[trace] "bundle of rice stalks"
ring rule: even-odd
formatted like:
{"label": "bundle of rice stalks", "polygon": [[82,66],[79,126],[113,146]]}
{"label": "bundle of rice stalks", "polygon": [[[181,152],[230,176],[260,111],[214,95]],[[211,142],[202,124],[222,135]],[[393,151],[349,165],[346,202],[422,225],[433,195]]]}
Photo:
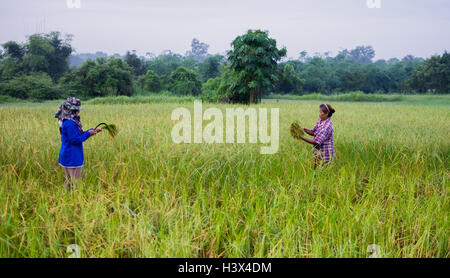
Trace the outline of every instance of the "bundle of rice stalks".
{"label": "bundle of rice stalks", "polygon": [[109,124],[109,125],[105,123],[99,123],[95,128],[95,129],[101,126],[102,126],[102,129],[106,129],[110,135],[114,138],[117,135],[118,131],[117,126],[114,124]]}
{"label": "bundle of rice stalks", "polygon": [[301,137],[305,135],[305,133],[303,129],[298,122],[295,122],[291,124],[290,129],[291,135],[296,139],[301,139]]}

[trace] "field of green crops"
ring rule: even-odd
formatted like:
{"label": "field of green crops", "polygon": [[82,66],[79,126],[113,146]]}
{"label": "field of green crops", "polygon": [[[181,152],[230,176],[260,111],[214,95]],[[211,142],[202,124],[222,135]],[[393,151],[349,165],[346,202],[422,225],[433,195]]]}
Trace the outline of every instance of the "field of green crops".
{"label": "field of green crops", "polygon": [[[341,102],[331,103],[337,112],[332,119],[335,133],[336,163],[330,167],[314,170],[311,146],[290,137],[289,125],[296,120],[311,129],[318,118],[318,101],[266,103],[254,107],[278,107],[280,111],[280,149],[275,155],[260,155],[260,144],[173,144],[171,113],[177,106],[193,109],[193,102],[141,104],[85,104],[81,115],[84,128],[90,128],[101,122],[115,123],[120,130],[114,140],[105,132],[87,140],[84,144],[85,159],[84,184],[70,193],[63,187],[64,171],[57,161],[61,142],[57,122],[53,117],[58,107],[57,103],[35,104],[13,104],[0,107],[0,257],[68,257],[67,245],[78,244],[82,257],[369,257],[368,246],[374,243],[380,247],[379,257],[450,257],[448,180],[450,175],[450,106]],[[232,105],[213,105],[224,110]],[[204,104],[204,109],[214,106]]]}

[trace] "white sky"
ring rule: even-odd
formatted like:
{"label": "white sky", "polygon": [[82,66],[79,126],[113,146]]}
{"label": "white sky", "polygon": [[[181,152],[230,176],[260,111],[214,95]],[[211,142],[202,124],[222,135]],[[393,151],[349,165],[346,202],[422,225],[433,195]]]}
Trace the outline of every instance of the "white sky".
{"label": "white sky", "polygon": [[102,51],[111,54],[116,53],[123,54],[128,50],[137,50],[139,56],[149,52],[159,54],[166,48],[183,55],[189,49],[193,36],[210,45],[209,53],[222,53],[230,48],[230,44],[235,37],[244,33],[249,29],[258,29],[269,30],[270,36],[277,40],[278,46],[287,46],[288,56],[297,58],[300,51],[305,50],[309,53],[331,51],[332,57],[345,48],[353,48],[359,45],[372,45],[377,53],[376,59],[401,58],[409,54],[426,58],[434,54],[441,54],[446,50],[450,50],[450,0],[380,0],[381,8],[368,8],[366,0],[224,0],[81,0],[81,8],[68,8],[66,0],[18,0],[10,1],[0,0],[0,45],[10,40],[24,42],[26,36],[38,32],[47,32],[55,30],[75,35],[72,44],[78,53]]}

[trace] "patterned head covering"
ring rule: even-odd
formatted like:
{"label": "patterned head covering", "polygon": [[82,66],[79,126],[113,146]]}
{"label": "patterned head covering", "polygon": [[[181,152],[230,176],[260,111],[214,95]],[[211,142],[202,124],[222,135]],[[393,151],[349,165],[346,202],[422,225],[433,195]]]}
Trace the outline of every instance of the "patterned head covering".
{"label": "patterned head covering", "polygon": [[62,124],[64,120],[73,120],[77,125],[82,132],[82,125],[80,121],[80,117],[78,114],[80,110],[83,110],[80,99],[73,97],[68,97],[66,101],[62,102],[61,106],[58,109],[54,117],[58,119],[59,121],[59,126],[62,127]]}

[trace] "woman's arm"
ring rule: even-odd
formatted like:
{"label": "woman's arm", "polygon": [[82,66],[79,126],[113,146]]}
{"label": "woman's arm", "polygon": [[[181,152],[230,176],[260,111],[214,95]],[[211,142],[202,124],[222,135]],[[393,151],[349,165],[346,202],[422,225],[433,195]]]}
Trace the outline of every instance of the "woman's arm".
{"label": "woman's arm", "polygon": [[302,140],[308,143],[313,145],[314,146],[318,145],[318,143],[317,143],[312,139],[301,137],[300,137]]}
{"label": "woman's arm", "polygon": [[314,132],[311,130],[304,128],[303,130],[309,135],[314,136]]}
{"label": "woman's arm", "polygon": [[[329,128],[325,129],[322,129],[317,131],[316,133],[312,132],[314,137],[314,139],[305,138],[301,137],[302,140],[315,146],[320,145],[327,139],[330,133],[329,132]],[[306,130],[305,131],[306,133]]]}
{"label": "woman's arm", "polygon": [[80,144],[87,140],[90,136],[95,134],[95,131],[91,130],[91,129],[80,134],[79,130],[76,124],[70,121],[67,124],[66,121],[64,127],[63,125],[63,129],[65,128],[66,130],[69,142],[73,144]]}

